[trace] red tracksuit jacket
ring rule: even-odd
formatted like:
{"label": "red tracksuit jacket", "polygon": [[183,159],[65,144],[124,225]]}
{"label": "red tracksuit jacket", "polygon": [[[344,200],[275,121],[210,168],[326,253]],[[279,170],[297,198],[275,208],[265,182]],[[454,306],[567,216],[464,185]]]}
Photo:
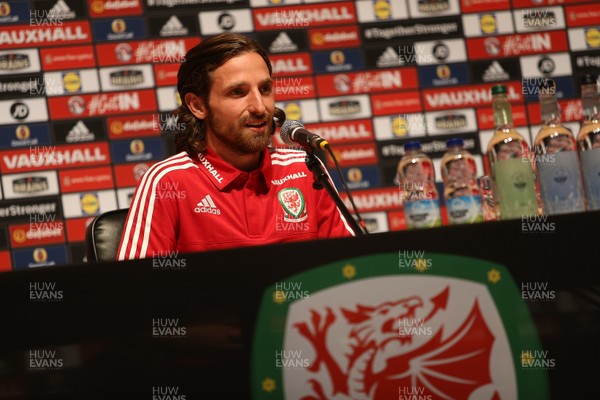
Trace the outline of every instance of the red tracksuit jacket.
{"label": "red tracksuit jacket", "polygon": [[163,256],[176,252],[195,252],[283,242],[349,236],[354,233],[325,190],[316,190],[312,187],[313,177],[305,163],[305,151],[285,149],[266,149],[259,169],[248,173],[237,169],[224,161],[208,148],[205,153],[191,159],[187,153],[182,152],[155,164],[144,174],[134,194],[124,228],[117,256],[118,260]]}

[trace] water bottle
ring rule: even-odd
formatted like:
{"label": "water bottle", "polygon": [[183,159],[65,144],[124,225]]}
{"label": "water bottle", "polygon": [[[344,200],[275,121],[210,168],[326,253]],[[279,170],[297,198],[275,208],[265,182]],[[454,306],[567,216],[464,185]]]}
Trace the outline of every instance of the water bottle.
{"label": "water bottle", "polygon": [[442,159],[441,166],[442,179],[444,184],[444,196],[448,217],[450,224],[458,224],[479,222],[483,221],[482,206],[482,200],[477,181],[477,174],[475,160],[473,156],[468,151],[464,149],[464,141],[460,138],[452,138],[447,141],[447,150]]}
{"label": "water bottle", "polygon": [[435,174],[432,160],[422,150],[420,142],[416,141],[408,142],[404,145],[405,153],[398,164],[397,171],[405,215],[407,229],[426,228],[440,226],[442,225],[439,203],[439,195],[435,183]]}

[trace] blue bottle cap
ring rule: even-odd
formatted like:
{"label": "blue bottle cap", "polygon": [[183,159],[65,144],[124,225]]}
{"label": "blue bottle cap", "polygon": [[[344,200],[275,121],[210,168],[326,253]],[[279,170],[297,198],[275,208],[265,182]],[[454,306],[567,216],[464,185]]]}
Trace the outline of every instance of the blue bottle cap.
{"label": "blue bottle cap", "polygon": [[464,146],[464,142],[462,138],[451,138],[446,141],[446,144],[448,148],[452,147],[456,147],[460,146],[460,147]]}
{"label": "blue bottle cap", "polygon": [[404,149],[405,151],[414,150],[421,150],[421,143],[418,141],[409,141],[411,142],[406,142],[404,145]]}

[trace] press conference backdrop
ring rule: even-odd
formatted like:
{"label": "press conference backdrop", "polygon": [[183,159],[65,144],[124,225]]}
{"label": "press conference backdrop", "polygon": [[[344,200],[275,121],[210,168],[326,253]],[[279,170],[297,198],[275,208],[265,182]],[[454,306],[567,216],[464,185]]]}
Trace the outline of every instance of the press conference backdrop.
{"label": "press conference backdrop", "polygon": [[403,230],[404,224],[399,195],[394,184],[395,167],[403,152],[403,142],[417,138],[435,162],[439,180],[440,161],[447,138],[460,136],[477,159],[480,176],[483,172],[482,154],[493,133],[490,87],[499,81],[507,85],[517,127],[530,141],[540,125],[536,88],[543,77],[555,78],[564,121],[577,132],[582,115],[577,78],[583,73],[600,71],[600,15],[596,0],[358,0],[354,1],[276,0],[17,0],[0,2],[0,170],[1,174],[0,225],[0,268],[7,270],[82,262],[85,225],[97,214],[128,205],[135,186],[148,167],[172,152],[172,128],[178,125],[167,115],[181,103],[175,89],[178,66],[187,51],[208,35],[223,32],[241,32],[257,39],[270,54],[274,69],[276,105],[285,110],[288,119],[299,120],[332,143],[355,199],[371,231]]}

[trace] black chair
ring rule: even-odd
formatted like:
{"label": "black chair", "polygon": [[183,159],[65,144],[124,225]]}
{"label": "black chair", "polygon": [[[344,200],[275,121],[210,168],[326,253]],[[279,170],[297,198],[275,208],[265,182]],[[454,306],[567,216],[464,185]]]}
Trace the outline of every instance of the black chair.
{"label": "black chair", "polygon": [[97,216],[88,226],[86,230],[86,237],[85,246],[87,261],[88,263],[95,262],[115,261],[125,222],[129,208],[110,211]]}

